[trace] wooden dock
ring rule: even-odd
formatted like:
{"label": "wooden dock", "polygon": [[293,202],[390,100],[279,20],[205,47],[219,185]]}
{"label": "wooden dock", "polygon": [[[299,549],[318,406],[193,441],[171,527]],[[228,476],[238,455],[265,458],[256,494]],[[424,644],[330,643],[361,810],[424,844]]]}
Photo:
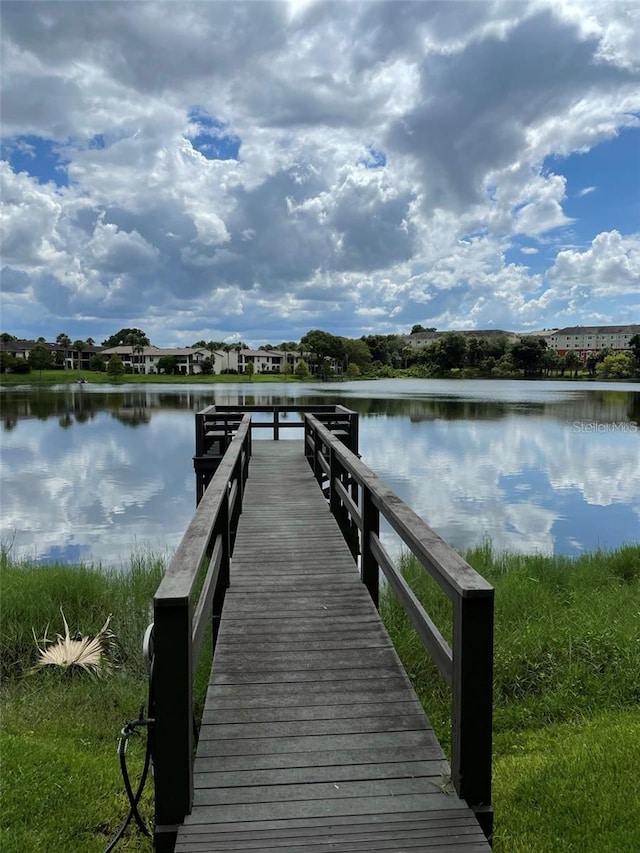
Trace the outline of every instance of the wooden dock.
{"label": "wooden dock", "polygon": [[178,830],[175,851],[181,853],[234,851],[304,853],[319,851],[436,851],[474,853],[491,849],[474,814],[453,788],[447,762],[396,654],[342,534],[305,457],[302,441],[254,441],[238,524],[210,682],[193,771],[193,807]]}

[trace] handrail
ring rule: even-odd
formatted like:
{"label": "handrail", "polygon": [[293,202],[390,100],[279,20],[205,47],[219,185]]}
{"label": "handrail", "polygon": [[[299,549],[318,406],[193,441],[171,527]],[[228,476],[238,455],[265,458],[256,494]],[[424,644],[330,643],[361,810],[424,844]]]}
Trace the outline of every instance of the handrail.
{"label": "handrail", "polygon": [[[494,588],[470,566],[410,508],[312,414],[305,417],[305,454],[320,486],[329,492],[330,507],[346,538],[357,529],[362,578],[377,608],[379,600],[379,576],[382,571],[452,693],[451,756],[452,781],[457,792],[473,809],[487,838],[491,835],[493,819],[491,800],[493,641]],[[382,545],[379,535],[380,517],[385,519],[452,602],[453,630],[451,647],[445,640]]]}
{"label": "handrail", "polygon": [[281,429],[304,429],[304,419],[288,422],[280,418],[284,414],[313,412],[321,422],[326,423],[332,431],[340,430],[345,441],[355,453],[358,449],[358,414],[344,406],[339,404],[272,404],[268,405],[254,404],[216,404],[209,406],[196,414],[196,457],[201,457],[207,454],[213,441],[221,439],[228,442],[239,422],[239,413],[263,414],[272,414],[272,420],[266,421],[252,420],[252,430],[271,429],[273,440],[279,440],[279,434]]}
{"label": "handrail", "polygon": [[172,851],[178,826],[191,810],[193,795],[193,680],[207,625],[213,619],[214,642],[225,592],[229,584],[229,568],[251,453],[251,417],[246,413],[241,421],[154,596],[154,629],[153,694],[154,712],[153,755],[155,794],[155,851]]}

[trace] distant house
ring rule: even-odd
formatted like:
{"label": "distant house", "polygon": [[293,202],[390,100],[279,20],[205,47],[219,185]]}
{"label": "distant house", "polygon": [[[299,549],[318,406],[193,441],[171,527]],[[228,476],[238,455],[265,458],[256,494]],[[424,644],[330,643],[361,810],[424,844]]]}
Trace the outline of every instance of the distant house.
{"label": "distant house", "polygon": [[68,347],[55,343],[22,339],[8,342],[0,342],[0,352],[6,352],[19,359],[28,360],[31,352],[37,346],[43,346],[50,351],[55,362],[66,369],[72,369],[89,370],[90,361],[93,356],[102,352],[104,348],[99,346],[87,345],[80,351],[74,349],[72,345]]}
{"label": "distant house", "polygon": [[569,352],[575,352],[582,361],[586,361],[589,355],[608,349],[618,352],[628,351],[630,347],[629,341],[635,335],[640,333],[640,324],[631,324],[627,325],[597,326],[576,326],[555,330],[548,338],[548,346],[562,356]]}
{"label": "distant house", "polygon": [[[249,362],[254,362],[254,373],[284,373],[285,359],[288,364],[292,373],[301,360],[306,361],[310,371],[314,371],[315,367],[311,353],[291,350],[285,351],[277,349],[266,350],[262,349],[255,350],[243,349],[237,355],[239,373],[245,373]],[[331,370],[335,372],[339,371],[339,366],[335,359],[330,359]]]}
{"label": "distant house", "polygon": [[[137,351],[129,345],[119,345],[119,346],[102,349],[100,355],[108,362],[112,355],[118,355],[122,360],[126,370],[133,373],[146,374],[156,374],[160,372],[158,365],[160,358],[167,356],[172,356],[176,358],[178,372],[187,375],[194,375],[202,372],[202,362],[206,359],[211,357],[211,353],[203,348],[161,348],[153,346],[146,346]],[[214,353],[222,359],[224,353]]]}

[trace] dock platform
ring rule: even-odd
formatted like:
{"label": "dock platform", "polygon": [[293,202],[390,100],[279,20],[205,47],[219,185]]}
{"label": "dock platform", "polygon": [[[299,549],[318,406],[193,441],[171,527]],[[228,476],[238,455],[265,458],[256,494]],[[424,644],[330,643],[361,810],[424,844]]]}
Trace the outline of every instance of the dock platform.
{"label": "dock platform", "polygon": [[231,560],[230,581],[224,602],[193,772],[193,807],[178,830],[175,853],[309,853],[354,851],[488,853],[491,848],[471,808],[454,792],[448,763],[394,649],[338,525],[309,466],[301,441],[253,441],[251,461]]}

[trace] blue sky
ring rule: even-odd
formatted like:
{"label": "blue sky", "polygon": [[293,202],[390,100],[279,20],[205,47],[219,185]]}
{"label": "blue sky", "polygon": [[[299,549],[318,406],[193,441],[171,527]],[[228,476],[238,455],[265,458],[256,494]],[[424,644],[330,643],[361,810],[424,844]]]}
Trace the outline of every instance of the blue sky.
{"label": "blue sky", "polygon": [[0,326],[19,337],[106,337],[123,327],[142,327],[156,345],[187,345],[201,338],[262,343],[296,339],[313,327],[348,336],[407,332],[415,322],[444,329],[493,327],[526,330],[578,324],[640,322],[640,5],[579,0],[420,2],[151,2],[2,2],[2,268]]}

